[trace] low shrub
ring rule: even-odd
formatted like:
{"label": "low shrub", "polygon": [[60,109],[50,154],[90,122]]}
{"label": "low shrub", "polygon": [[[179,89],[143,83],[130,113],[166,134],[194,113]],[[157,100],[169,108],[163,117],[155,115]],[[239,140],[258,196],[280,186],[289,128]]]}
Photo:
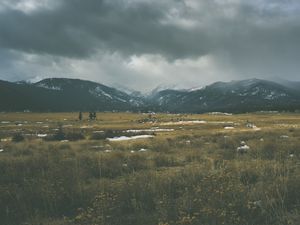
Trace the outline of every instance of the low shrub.
{"label": "low shrub", "polygon": [[20,133],[17,133],[13,135],[12,140],[14,142],[21,142],[25,140],[24,136]]}

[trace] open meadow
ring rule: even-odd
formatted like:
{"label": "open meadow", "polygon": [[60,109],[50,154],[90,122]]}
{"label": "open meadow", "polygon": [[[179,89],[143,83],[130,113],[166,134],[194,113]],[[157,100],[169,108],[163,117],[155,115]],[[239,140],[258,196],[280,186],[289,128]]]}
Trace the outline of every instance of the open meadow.
{"label": "open meadow", "polygon": [[78,113],[0,113],[0,224],[9,225],[141,225],[298,225],[300,220],[300,114],[290,113],[258,113],[233,115],[220,113],[206,114],[170,114],[98,113],[96,120],[88,121],[88,113],[83,113],[83,120],[79,122]]}

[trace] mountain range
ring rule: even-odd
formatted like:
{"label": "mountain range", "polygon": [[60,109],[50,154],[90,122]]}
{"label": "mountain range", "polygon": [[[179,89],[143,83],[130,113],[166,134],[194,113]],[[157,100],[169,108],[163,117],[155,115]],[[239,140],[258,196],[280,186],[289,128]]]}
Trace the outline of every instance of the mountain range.
{"label": "mountain range", "polygon": [[25,111],[51,112],[74,111],[150,111],[161,112],[184,113],[225,112],[231,112],[238,113],[243,112],[283,110],[288,111],[300,110],[300,82],[294,82],[284,81],[276,82],[258,79],[254,79],[226,82],[217,82],[199,89],[183,90],[166,89],[166,90],[157,89],[153,91],[148,95],[143,95],[139,92],[126,92],[94,82],[76,79],[56,78],[50,78],[34,83],[0,81],[0,111]]}

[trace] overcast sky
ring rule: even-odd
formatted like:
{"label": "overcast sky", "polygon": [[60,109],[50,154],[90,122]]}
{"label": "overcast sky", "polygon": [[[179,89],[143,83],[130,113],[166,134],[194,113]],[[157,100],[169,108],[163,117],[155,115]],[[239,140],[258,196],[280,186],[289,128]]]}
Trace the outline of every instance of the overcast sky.
{"label": "overcast sky", "polygon": [[121,85],[138,90],[147,91],[159,85],[176,85],[181,88],[198,87],[217,81],[228,81],[255,77],[267,79],[280,78],[292,80],[300,80],[300,0],[294,0],[103,0],[0,0],[0,79],[13,81],[29,79],[33,81],[50,77],[62,77],[88,79],[108,85]]}

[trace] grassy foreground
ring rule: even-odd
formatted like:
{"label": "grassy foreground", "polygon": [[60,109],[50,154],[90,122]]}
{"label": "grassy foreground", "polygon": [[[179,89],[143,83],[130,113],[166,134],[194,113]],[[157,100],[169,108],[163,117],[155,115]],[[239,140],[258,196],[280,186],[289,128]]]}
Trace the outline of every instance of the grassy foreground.
{"label": "grassy foreground", "polygon": [[[96,121],[88,121],[86,112],[83,121],[78,121],[78,113],[45,113],[41,114],[27,113],[0,113],[0,223],[6,225],[17,225],[21,224],[36,225],[172,225],[298,225],[300,216],[300,114],[290,114],[268,113],[233,115],[142,114],[122,113],[98,113]],[[151,135],[140,139],[117,141],[111,141],[107,139],[122,136],[133,137],[138,135]]]}

